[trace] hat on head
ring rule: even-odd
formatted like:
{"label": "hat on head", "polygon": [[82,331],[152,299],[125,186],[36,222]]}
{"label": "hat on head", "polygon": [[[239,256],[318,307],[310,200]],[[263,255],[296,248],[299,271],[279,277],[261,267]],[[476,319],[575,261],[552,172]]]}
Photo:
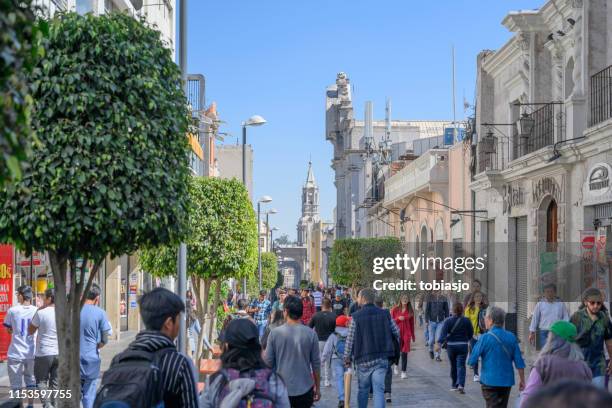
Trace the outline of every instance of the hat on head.
{"label": "hat on head", "polygon": [[575,325],[570,322],[561,320],[556,322],[551,326],[549,330],[559,337],[565,340],[565,341],[573,343],[577,335],[577,329]]}
{"label": "hat on head", "polygon": [[233,347],[247,349],[256,346],[260,346],[259,341],[259,335],[257,327],[250,319],[244,318],[237,318],[232,320],[222,332],[219,337],[220,341],[227,343]]}
{"label": "hat on head", "polygon": [[337,317],[336,322],[336,326],[339,327],[347,327],[351,319],[351,318],[345,315],[341,315]]}
{"label": "hat on head", "polygon": [[342,296],[342,291],[338,289],[337,291],[336,289],[335,296]]}

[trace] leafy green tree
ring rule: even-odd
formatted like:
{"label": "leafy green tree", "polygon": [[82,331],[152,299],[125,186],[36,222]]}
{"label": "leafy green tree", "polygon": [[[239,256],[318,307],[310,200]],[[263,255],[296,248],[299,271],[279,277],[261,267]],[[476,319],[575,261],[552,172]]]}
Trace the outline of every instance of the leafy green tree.
{"label": "leafy green tree", "polygon": [[48,27],[45,21],[36,21],[35,10],[32,6],[32,0],[0,0],[0,187],[5,180],[20,179],[22,171],[22,163],[25,161],[29,143],[33,142],[33,135],[31,129],[31,116],[32,100],[28,80],[38,60],[44,53],[40,43],[43,34],[47,32]]}
{"label": "leafy green tree", "polygon": [[380,238],[353,238],[339,239],[335,240],[330,256],[329,265],[329,272],[334,282],[341,285],[354,286],[369,286],[374,279],[379,279],[378,275],[374,275],[372,270],[373,266],[374,258],[381,257],[394,257],[398,254],[403,254],[404,250],[399,239],[392,237],[382,237]]}
{"label": "leafy green tree", "polygon": [[[271,289],[275,287],[278,279],[278,269],[277,256],[271,252],[262,252],[261,256],[262,266],[262,288],[270,292]],[[255,272],[249,275],[247,283],[247,293],[254,294],[255,298],[259,292],[259,276],[257,266]]]}
{"label": "leafy green tree", "polygon": [[[182,236],[189,204],[187,187],[190,176],[186,132],[188,125],[187,103],[181,85],[181,75],[170,50],[164,46],[158,31],[122,13],[99,17],[70,13],[58,16],[50,21],[49,36],[45,44],[45,56],[38,64],[30,77],[35,107],[32,124],[40,140],[33,147],[33,157],[19,182],[10,184],[0,193],[0,239],[8,239],[27,251],[48,251],[56,293],[56,313],[60,356],[59,388],[72,390],[73,395],[80,396],[79,349],[80,311],[84,300],[82,294],[87,292],[105,257],[131,253],[143,246],[177,242]],[[79,397],[60,401],[63,406],[79,406]],[[79,260],[93,264],[88,280]]]}
{"label": "leafy green tree", "polygon": [[[255,214],[246,189],[243,184],[235,179],[203,178],[193,177],[189,185],[189,196],[192,204],[189,211],[189,229],[185,240],[187,247],[187,267],[192,283],[196,300],[196,313],[202,327],[205,327],[206,315],[210,312],[209,318],[214,322],[220,298],[222,284],[224,279],[249,277],[255,273],[257,265],[257,231]],[[140,251],[140,260],[142,269],[159,276],[170,276],[176,273],[176,260],[177,246],[156,248],[152,247]],[[214,301],[209,309],[209,295],[215,282]],[[202,330],[198,344],[197,356],[200,356],[204,330]],[[210,323],[210,331],[215,324]]]}

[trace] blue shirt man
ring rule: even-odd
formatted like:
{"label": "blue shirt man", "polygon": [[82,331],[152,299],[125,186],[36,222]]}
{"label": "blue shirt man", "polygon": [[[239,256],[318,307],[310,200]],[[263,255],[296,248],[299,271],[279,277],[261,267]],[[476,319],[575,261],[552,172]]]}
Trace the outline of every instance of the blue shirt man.
{"label": "blue shirt man", "polygon": [[265,290],[261,290],[259,294],[259,298],[252,301],[251,306],[250,304],[249,312],[253,314],[254,321],[259,331],[259,338],[261,339],[265,331],[272,308],[272,304],[266,297],[267,292]]}
{"label": "blue shirt man", "polygon": [[108,335],[112,333],[112,329],[104,311],[98,307],[100,294],[100,290],[99,286],[94,284],[87,294],[85,303],[81,311],[80,318],[80,368],[82,392],[82,400],[83,408],[92,408],[95,398],[97,382],[100,372],[100,366],[101,360],[99,354],[99,349],[103,347],[108,341]]}
{"label": "blue shirt man", "polygon": [[485,316],[485,324],[488,330],[485,334],[481,335],[470,355],[467,365],[474,366],[480,357],[482,361],[482,367],[480,377],[482,392],[488,406],[507,406],[511,388],[515,384],[513,363],[517,370],[520,378],[519,390],[523,390],[525,385],[524,372],[525,364],[516,337],[510,332],[503,329],[505,318],[505,313],[500,307],[490,306]]}

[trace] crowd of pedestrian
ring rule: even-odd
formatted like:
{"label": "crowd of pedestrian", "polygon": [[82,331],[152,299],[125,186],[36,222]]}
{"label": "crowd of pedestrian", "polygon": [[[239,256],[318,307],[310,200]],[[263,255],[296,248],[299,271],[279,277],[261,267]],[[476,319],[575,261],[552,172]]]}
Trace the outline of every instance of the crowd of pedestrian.
{"label": "crowd of pedestrian", "polygon": [[[221,369],[209,377],[202,393],[198,394],[193,360],[175,349],[181,313],[185,312],[190,333],[197,339],[202,330],[196,317],[193,295],[184,302],[175,294],[163,288],[157,288],[143,295],[138,303],[145,328],[123,352],[114,357],[100,384],[100,349],[107,343],[112,330],[103,310],[99,306],[100,288],[95,285],[86,293],[81,314],[80,365],[82,407],[100,406],[106,401],[125,401],[130,406],[152,406],[161,403],[168,407],[310,407],[321,399],[322,388],[334,387],[339,408],[345,407],[351,395],[351,377],[357,380],[356,406],[381,408],[392,402],[392,381],[409,381],[408,363],[418,327],[424,329],[426,350],[434,365],[447,358],[450,366],[450,392],[465,394],[468,366],[473,369],[473,384],[479,384],[485,405],[492,408],[507,407],[513,387],[518,386],[519,394],[517,406],[528,408],[539,402],[558,398],[549,391],[564,382],[592,401],[608,401],[607,380],[612,368],[607,355],[612,354],[612,322],[599,289],[589,289],[584,292],[580,307],[572,316],[557,295],[555,285],[547,285],[533,311],[528,340],[539,352],[527,378],[525,360],[517,336],[505,328],[506,312],[499,307],[492,305],[478,282],[462,300],[436,290],[413,298],[406,292],[388,300],[371,288],[304,288],[298,293],[294,288],[275,288],[272,293],[262,290],[255,299],[228,297],[227,301],[232,310],[223,322],[219,335]],[[54,291],[46,290],[43,307],[32,306],[33,290],[24,285],[17,290],[19,304],[8,310],[4,324],[13,336],[8,353],[9,378],[13,389],[36,388],[43,390],[57,390],[57,373],[60,360],[55,322]],[[56,406],[51,394],[45,394],[41,400],[44,407]],[[213,345],[202,335],[204,346],[212,351]]]}

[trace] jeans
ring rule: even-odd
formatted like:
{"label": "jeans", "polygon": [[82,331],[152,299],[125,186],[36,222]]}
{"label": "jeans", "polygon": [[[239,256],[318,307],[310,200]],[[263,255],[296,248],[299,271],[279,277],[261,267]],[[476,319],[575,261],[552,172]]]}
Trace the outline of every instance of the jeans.
{"label": "jeans", "polygon": [[459,345],[448,344],[447,348],[447,352],[451,365],[451,369],[450,373],[452,382],[452,388],[465,387],[466,367],[466,362],[468,350],[467,344]]}
{"label": "jeans", "polygon": [[537,333],[536,334],[536,348],[538,351],[542,349],[546,343],[549,331],[550,330],[545,330],[539,329]]}
{"label": "jeans", "polygon": [[[442,327],[442,322],[439,322],[429,321],[429,325],[428,329],[429,333],[428,335],[429,339],[429,349],[430,351],[434,351],[434,344],[437,340],[440,334]],[[437,357],[441,354],[439,352],[435,352],[435,356]]]}
{"label": "jeans", "polygon": [[58,390],[58,355],[51,355],[49,356],[43,356],[35,357],[34,368],[34,372],[36,379],[38,389],[41,390],[41,402],[44,408],[53,407],[55,402],[54,397],[45,391],[50,390]]}
{"label": "jeans", "polygon": [[429,346],[429,324],[430,323],[426,322],[424,331],[424,335],[425,345],[428,346]]}
{"label": "jeans", "polygon": [[323,352],[326,341],[319,341],[319,350],[321,358],[321,381],[323,382],[327,382],[331,380],[331,361],[329,360],[323,360],[322,357]]}
{"label": "jeans", "polygon": [[95,400],[97,384],[98,379],[88,380],[81,379],[82,395],[82,402],[83,408],[92,408]]}
{"label": "jeans", "polygon": [[486,403],[486,408],[506,408],[508,405],[509,396],[510,396],[511,387],[497,387],[493,386],[481,385],[482,393]]}
{"label": "jeans", "polygon": [[408,353],[403,352],[402,351],[400,355],[402,357],[400,358],[401,364],[401,370],[402,372],[406,372],[407,366],[407,359]]}
{"label": "jeans", "polygon": [[344,401],[345,396],[344,389],[344,374],[346,371],[346,369],[342,359],[334,358],[331,361],[331,367],[334,373],[335,377],[336,387],[339,401]]}
{"label": "jeans", "polygon": [[[469,348],[471,354],[471,350],[473,350],[478,340],[474,338],[471,338],[469,342]],[[479,366],[478,359],[473,367],[474,375],[479,375]]]}
{"label": "jeans", "polygon": [[388,360],[381,360],[381,362],[371,367],[366,367],[358,365],[356,369],[358,382],[358,408],[367,408],[368,404],[368,399],[370,387],[373,387],[373,408],[385,408],[384,389],[385,376],[389,365]]}
{"label": "jeans", "polygon": [[259,337],[260,341],[261,340],[263,336],[268,323],[267,321],[259,321],[255,323],[258,329]]}
{"label": "jeans", "polygon": [[604,389],[605,383],[605,376],[596,376],[598,377],[593,377],[592,382],[593,385],[598,388],[603,389]]}
{"label": "jeans", "polygon": [[392,368],[392,364],[389,364],[385,375],[384,386],[384,392],[387,393],[391,393],[392,380],[393,374]]}

